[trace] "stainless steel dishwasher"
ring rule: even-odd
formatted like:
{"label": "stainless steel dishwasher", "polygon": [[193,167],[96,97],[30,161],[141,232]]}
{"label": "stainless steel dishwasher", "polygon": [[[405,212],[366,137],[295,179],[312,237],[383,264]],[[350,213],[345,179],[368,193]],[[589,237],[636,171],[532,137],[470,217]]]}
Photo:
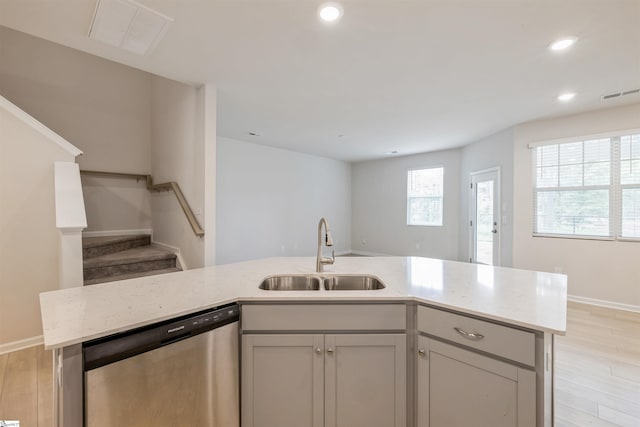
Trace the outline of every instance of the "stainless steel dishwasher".
{"label": "stainless steel dishwasher", "polygon": [[159,426],[239,427],[239,391],[238,330],[239,306],[233,304],[93,341],[83,344],[85,427],[126,426],[130,427]]}

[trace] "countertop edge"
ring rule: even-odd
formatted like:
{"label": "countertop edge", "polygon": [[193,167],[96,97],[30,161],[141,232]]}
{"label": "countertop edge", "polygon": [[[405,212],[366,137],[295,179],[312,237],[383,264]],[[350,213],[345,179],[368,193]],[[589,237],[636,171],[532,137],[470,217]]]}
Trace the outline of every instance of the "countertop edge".
{"label": "countertop edge", "polygon": [[[567,330],[561,330],[542,325],[535,325],[520,321],[473,310],[466,309],[456,306],[418,297],[408,295],[395,297],[389,296],[372,299],[355,298],[328,299],[314,299],[305,301],[321,304],[329,304],[333,302],[345,303],[356,302],[360,304],[365,304],[391,302],[416,303],[453,311],[461,314],[474,316],[484,319],[526,329],[532,331],[564,336]],[[294,297],[278,299],[270,298],[235,297],[230,299],[225,299],[209,304],[164,316],[160,316],[148,321],[143,321],[106,331],[101,331],[72,340],[61,341],[52,343],[47,342],[46,333],[44,335],[44,350],[51,350],[79,344],[96,339],[161,322],[193,313],[223,305],[237,303],[263,303],[270,304],[303,302],[304,300],[298,297]]]}

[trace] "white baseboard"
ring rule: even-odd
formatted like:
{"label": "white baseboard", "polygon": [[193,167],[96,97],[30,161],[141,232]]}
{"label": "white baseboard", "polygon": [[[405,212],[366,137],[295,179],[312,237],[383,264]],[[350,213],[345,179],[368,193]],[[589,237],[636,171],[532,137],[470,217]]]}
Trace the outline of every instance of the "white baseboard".
{"label": "white baseboard", "polygon": [[357,255],[374,257],[385,256],[391,256],[387,254],[386,254],[370,252],[354,250],[352,250],[348,252]]}
{"label": "white baseboard", "polygon": [[152,239],[151,243],[165,249],[170,251],[176,254],[179,265],[182,270],[187,270],[189,269],[187,265],[185,263],[183,258],[181,254],[180,248],[160,242],[156,241]]}
{"label": "white baseboard", "polygon": [[605,300],[584,297],[573,295],[568,295],[568,299],[569,301],[587,304],[609,308],[628,311],[640,313],[640,306],[628,304]]}
{"label": "white baseboard", "polygon": [[3,344],[0,344],[0,355],[7,353],[13,352],[27,348],[36,346],[44,344],[44,339],[42,335],[39,336],[33,337]]}
{"label": "white baseboard", "polygon": [[335,252],[335,256],[339,256],[348,255],[352,253],[352,251],[350,250],[345,250],[343,251],[339,251]]}
{"label": "white baseboard", "polygon": [[104,237],[113,236],[128,235],[147,234],[152,235],[152,229],[128,229],[124,230],[115,230],[95,231],[83,232],[82,235],[84,237]]}

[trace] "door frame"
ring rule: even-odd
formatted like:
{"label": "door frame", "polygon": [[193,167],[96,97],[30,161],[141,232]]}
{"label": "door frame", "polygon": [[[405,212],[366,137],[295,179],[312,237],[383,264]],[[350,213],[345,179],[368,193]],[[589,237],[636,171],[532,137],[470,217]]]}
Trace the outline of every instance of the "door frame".
{"label": "door frame", "polygon": [[469,228],[468,236],[469,240],[469,251],[468,256],[469,262],[473,262],[475,244],[474,246],[473,225],[471,224],[472,218],[475,218],[476,202],[474,198],[474,189],[472,188],[473,176],[495,172],[497,177],[495,196],[497,200],[496,206],[498,208],[496,213],[497,221],[496,220],[497,238],[496,246],[497,254],[497,262],[493,266],[501,266],[501,232],[502,212],[501,189],[501,166],[496,166],[494,167],[488,168],[472,172],[469,173],[468,187],[469,189],[469,211],[467,221]]}

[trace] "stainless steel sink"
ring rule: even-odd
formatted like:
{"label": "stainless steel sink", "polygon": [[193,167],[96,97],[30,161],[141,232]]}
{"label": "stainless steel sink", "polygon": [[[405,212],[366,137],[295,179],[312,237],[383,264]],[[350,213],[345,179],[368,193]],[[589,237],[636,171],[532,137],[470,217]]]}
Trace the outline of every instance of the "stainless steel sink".
{"label": "stainless steel sink", "polygon": [[304,275],[279,275],[265,278],[258,288],[265,290],[288,291],[319,290],[322,279],[319,277]]}
{"label": "stainless steel sink", "polygon": [[324,276],[324,277],[308,275],[276,275],[265,278],[259,286],[260,289],[274,291],[308,291],[320,290],[322,283],[325,290],[331,291],[338,290],[375,290],[384,289],[385,285],[376,277],[368,275],[346,275]]}
{"label": "stainless steel sink", "polygon": [[335,276],[329,276],[324,278],[324,288],[329,291],[340,290],[375,290],[384,289],[385,285],[376,277],[367,275],[337,275]]}

